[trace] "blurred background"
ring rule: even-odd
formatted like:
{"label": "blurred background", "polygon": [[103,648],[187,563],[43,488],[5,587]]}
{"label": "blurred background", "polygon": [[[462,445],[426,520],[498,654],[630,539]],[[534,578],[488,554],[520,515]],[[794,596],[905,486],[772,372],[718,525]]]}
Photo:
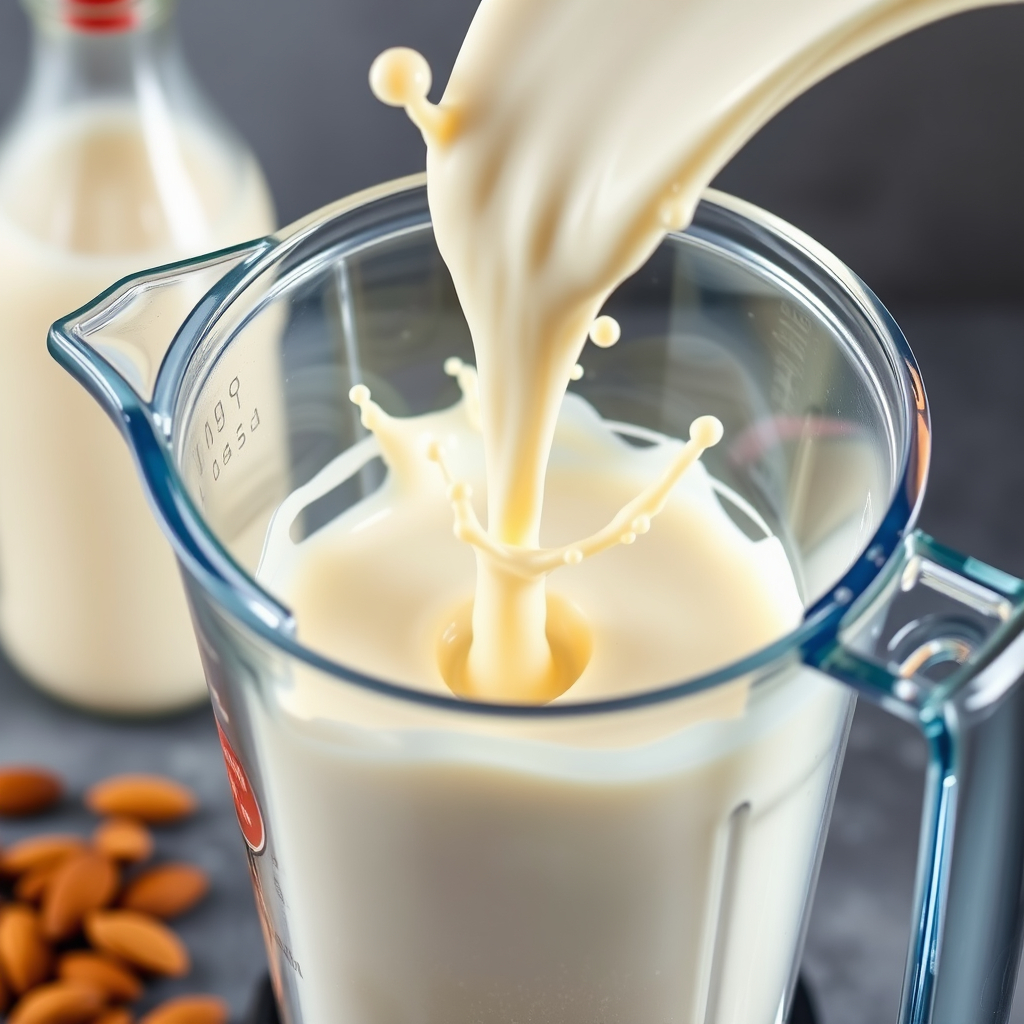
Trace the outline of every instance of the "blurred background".
{"label": "blurred background", "polygon": [[[933,25],[865,58],[805,95],[768,126],[721,175],[720,186],[762,205],[808,231],[843,258],[886,299],[1013,301],[1022,296],[1024,206],[1020,194],[1024,173],[1024,7],[983,9]],[[380,107],[365,82],[370,61],[384,47],[401,43],[421,49],[434,69],[433,97],[438,99],[477,0],[214,0],[182,0],[178,12],[181,31],[194,71],[225,114],[253,146],[268,176],[284,223],[350,191],[423,167],[423,143],[401,112]],[[24,77],[28,58],[26,20],[15,0],[0,0],[0,118],[12,106]]]}
{"label": "blurred background", "polygon": [[[920,360],[933,407],[936,458],[921,524],[943,541],[1018,574],[1024,574],[1024,466],[1019,456],[1024,428],[1024,5],[983,9],[933,25],[874,53],[822,83],[775,119],[725,168],[716,185],[765,207],[807,231],[845,260],[892,309]],[[402,113],[376,104],[365,82],[370,61],[384,47],[401,43],[421,50],[433,65],[437,99],[477,3],[471,0],[185,0],[179,6],[180,30],[193,70],[215,103],[254,148],[268,176],[282,224],[355,189],[423,168],[423,143]],[[924,752],[913,732],[864,706],[855,723],[804,962],[824,1024],[880,1023],[895,1017],[907,932]],[[236,859],[238,878],[209,913],[230,914],[235,940],[197,939],[214,960],[202,979],[240,1006],[260,969],[260,939],[248,900],[240,842],[218,823],[215,831],[227,872]],[[15,0],[0,0],[0,121],[13,109],[29,60],[27,20]],[[187,722],[175,764],[204,781],[211,806],[226,802],[215,748],[189,761]],[[53,708],[12,679],[3,683],[6,702],[15,701],[26,715],[57,716],[73,732],[73,714]],[[5,762],[26,742],[0,724],[0,744]],[[1013,1020],[1024,1023],[1024,1000],[1018,998]]]}

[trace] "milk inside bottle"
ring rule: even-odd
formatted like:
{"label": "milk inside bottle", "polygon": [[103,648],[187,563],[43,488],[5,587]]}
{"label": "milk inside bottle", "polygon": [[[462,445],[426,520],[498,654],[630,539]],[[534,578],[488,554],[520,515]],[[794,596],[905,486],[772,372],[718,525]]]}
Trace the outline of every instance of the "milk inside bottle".
{"label": "milk inside bottle", "polygon": [[[174,41],[167,2],[77,3],[68,0],[31,4],[34,27],[32,71],[24,98],[0,144],[0,634],[7,654],[28,678],[63,699],[109,713],[153,713],[179,707],[199,699],[206,690],[175,562],[136,485],[131,460],[111,423],[53,363],[46,351],[46,332],[52,321],[129,272],[260,236],[273,228],[272,206],[261,172],[249,152],[211,112],[190,82]],[[110,350],[144,387],[151,385],[158,357],[138,349],[119,351],[114,338]],[[154,319],[154,338],[166,344],[160,329],[179,321],[195,297],[174,296]]]}

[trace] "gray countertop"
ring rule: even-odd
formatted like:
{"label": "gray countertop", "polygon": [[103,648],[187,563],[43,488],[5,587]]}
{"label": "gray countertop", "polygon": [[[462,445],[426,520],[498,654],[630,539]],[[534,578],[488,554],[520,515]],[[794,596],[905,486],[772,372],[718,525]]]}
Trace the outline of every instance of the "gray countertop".
{"label": "gray countertop", "polygon": [[[178,922],[196,965],[189,979],[151,986],[152,1001],[176,991],[209,991],[228,998],[237,1019],[247,1006],[265,961],[239,837],[211,716],[206,708],[157,723],[110,721],[79,714],[37,693],[0,661],[0,762],[42,762],[60,771],[74,790],[61,812],[46,819],[46,827],[85,831],[93,821],[74,798],[93,780],[121,771],[163,771],[194,786],[203,808],[192,821],[157,833],[160,856],[193,860],[209,871],[214,886],[208,900]],[[925,749],[913,730],[875,709],[861,705],[856,715],[813,914],[804,964],[824,1024],[878,1024],[895,1018],[907,938]],[[935,449],[932,479],[921,525],[947,543],[1018,574],[1024,574],[1024,537],[1019,514],[1024,465],[1015,455],[1024,436],[1024,404],[1019,396],[1024,373],[1024,309],[941,309],[934,307],[895,309],[920,360],[933,405]],[[0,843],[40,827],[2,824]],[[1024,999],[1018,998],[1012,1021],[1024,1023]]]}
{"label": "gray countertop", "polygon": [[148,985],[143,1009],[171,995],[186,992],[213,992],[228,999],[236,1020],[244,1013],[266,962],[241,838],[236,821],[211,711],[205,706],[190,713],[151,723],[107,720],[85,715],[55,702],[29,687],[4,660],[0,665],[0,763],[41,763],[59,772],[69,785],[68,797],[57,812],[20,823],[4,820],[0,825],[0,844],[43,831],[91,832],[97,819],[81,805],[82,792],[94,781],[119,772],[159,772],[191,785],[201,799],[199,813],[184,823],[155,829],[158,859],[192,861],[210,873],[211,893],[194,909],[173,923],[192,953],[193,969],[187,978]]}

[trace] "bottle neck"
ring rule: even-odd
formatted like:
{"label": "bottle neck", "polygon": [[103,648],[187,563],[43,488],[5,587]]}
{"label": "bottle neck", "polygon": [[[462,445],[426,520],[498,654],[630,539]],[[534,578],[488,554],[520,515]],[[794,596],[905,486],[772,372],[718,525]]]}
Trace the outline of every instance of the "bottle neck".
{"label": "bottle neck", "polygon": [[[48,245],[77,252],[113,254],[171,250],[177,253],[196,253],[211,247],[211,226],[229,204],[233,187],[223,183],[244,173],[246,152],[211,110],[191,79],[178,47],[169,0],[25,0],[33,18],[33,45],[30,75],[20,103],[0,139],[0,208],[21,228]],[[78,20],[84,6],[103,13],[83,28]]]}
{"label": "bottle neck", "polygon": [[61,32],[91,35],[123,34],[150,27],[157,22],[166,21],[171,12],[171,0],[22,0],[37,28],[50,32]]}
{"label": "bottle neck", "polygon": [[25,0],[34,26],[31,71],[20,114],[31,117],[79,102],[93,99],[136,102],[141,88],[161,87],[165,90],[193,92],[173,33],[171,0]]}

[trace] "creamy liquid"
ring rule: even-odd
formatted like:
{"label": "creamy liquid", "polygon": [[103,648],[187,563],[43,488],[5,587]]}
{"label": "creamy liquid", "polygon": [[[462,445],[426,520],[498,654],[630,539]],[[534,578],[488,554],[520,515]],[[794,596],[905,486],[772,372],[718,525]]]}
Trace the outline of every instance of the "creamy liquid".
{"label": "creamy liquid", "polygon": [[804,670],[757,689],[725,718],[687,723],[679,702],[636,714],[605,716],[593,734],[551,733],[505,721],[465,721],[373,698],[301,669],[291,681],[262,695],[246,690],[245,711],[260,766],[271,848],[256,861],[262,905],[276,923],[269,951],[306,1024],[511,1024],[777,1024],[796,949],[833,770],[851,701],[843,689]]}
{"label": "creamy liquid", "polygon": [[[156,146],[130,109],[93,105],[77,115],[16,136],[0,156],[0,631],[8,655],[31,679],[65,699],[110,712],[146,712],[176,707],[200,699],[205,687],[176,563],[146,504],[124,442],[94,401],[48,356],[45,340],[49,325],[132,271],[263,235],[272,228],[273,213],[262,175],[251,161],[237,167],[235,153],[218,140],[185,130]],[[196,297],[174,293],[153,310],[153,353],[129,353],[137,378],[152,380],[169,326],[178,323]]]}
{"label": "creamy liquid", "polygon": [[[385,52],[371,71],[371,85],[383,101],[405,106],[427,140],[428,189],[434,231],[471,329],[476,354],[487,474],[488,533],[498,543],[531,547],[538,543],[548,455],[561,400],[593,321],[611,291],[646,260],[667,230],[687,225],[704,187],[743,143],[783,105],[837,67],[919,25],[982,3],[971,0],[786,0],[785,4],[724,0],[482,0],[438,107],[426,102],[431,73],[420,56],[404,49]],[[512,576],[478,549],[472,647],[467,670],[479,691],[505,695],[540,690],[551,671],[543,577]]]}
{"label": "creamy liquid", "polygon": [[[553,580],[548,599],[556,607],[546,629],[551,646],[568,661],[572,686],[549,696],[579,702],[638,692],[711,670],[761,648],[798,624],[803,608],[786,556],[776,537],[750,541],[729,516],[690,446],[670,441],[640,450],[614,434],[584,400],[570,394],[563,405],[549,469],[543,536],[549,547],[530,552],[538,563],[565,567]],[[410,419],[391,419],[363,395],[364,422],[373,429],[376,445],[363,444],[364,457],[379,447],[390,472],[381,489],[297,545],[289,535],[298,512],[340,474],[355,467],[355,452],[347,452],[280,510],[272,526],[257,578],[293,609],[301,642],[354,669],[420,689],[479,696],[447,666],[464,662],[471,631],[469,616],[453,617],[453,610],[471,604],[474,587],[473,551],[453,535],[450,498],[485,492],[483,451],[473,393],[451,410]],[[446,450],[446,471],[459,479],[455,495],[425,453],[430,445]],[[477,514],[468,498],[454,531],[464,539]],[[648,509],[629,508],[623,524],[616,514],[639,496]],[[609,519],[615,527],[603,538],[601,529]],[[590,527],[591,544],[576,539]]]}
{"label": "creamy liquid", "polygon": [[[595,1024],[774,1024],[782,1005],[850,698],[808,670],[786,673],[748,695],[748,679],[650,709],[574,721],[463,720],[346,687],[298,663],[288,677],[262,695],[246,689],[246,711],[260,763],[274,854],[255,861],[254,874],[282,990],[293,989],[308,1024],[418,1020],[433,1024]],[[547,594],[550,606],[585,610],[583,638],[558,636],[549,619],[547,636],[554,653],[589,644],[579,678],[554,703],[600,700],[642,691],[714,668],[763,646],[798,623],[803,608],[784,550],[770,534],[751,540],[728,513],[729,501],[679,440],[635,448],[578,396],[566,395],[554,434],[538,556],[563,563]],[[465,396],[450,410],[393,420],[359,386],[352,391],[372,432],[283,501],[269,528],[257,578],[292,608],[303,644],[358,671],[439,695],[454,682],[445,668],[463,645],[469,622],[450,619],[474,588],[474,551],[452,533],[452,502],[460,535],[483,509],[484,455],[474,373],[450,359]],[[378,453],[389,467],[380,489],[301,541],[291,537],[307,507],[359,472]],[[614,545],[585,560],[564,557],[589,546],[580,533],[601,538],[610,520]],[[622,509],[643,534],[623,541]],[[428,455],[444,450],[447,484]],[[656,517],[640,524],[636,495]]]}

